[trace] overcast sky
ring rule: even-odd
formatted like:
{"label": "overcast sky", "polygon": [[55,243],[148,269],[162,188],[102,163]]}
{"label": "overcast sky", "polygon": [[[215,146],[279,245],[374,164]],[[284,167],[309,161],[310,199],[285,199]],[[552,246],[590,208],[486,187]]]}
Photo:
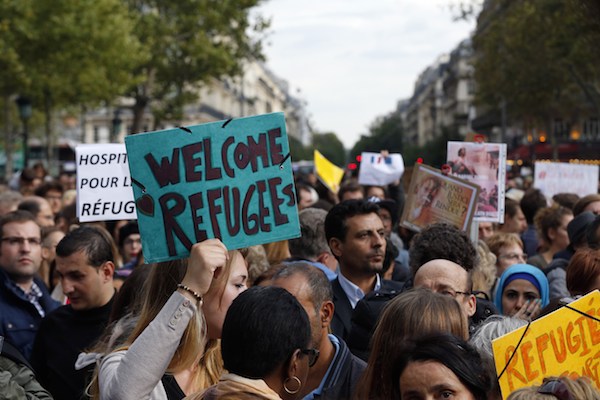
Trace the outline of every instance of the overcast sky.
{"label": "overcast sky", "polygon": [[307,109],[314,128],[321,132],[334,131],[349,149],[367,129],[377,116],[386,114],[395,109],[398,100],[411,97],[417,76],[442,54],[450,52],[475,28],[475,22],[453,22],[450,7],[452,0],[269,0],[259,8],[259,12],[272,19],[271,30],[265,49],[268,65],[276,75],[288,81],[294,94],[299,89],[300,97],[307,101]]}

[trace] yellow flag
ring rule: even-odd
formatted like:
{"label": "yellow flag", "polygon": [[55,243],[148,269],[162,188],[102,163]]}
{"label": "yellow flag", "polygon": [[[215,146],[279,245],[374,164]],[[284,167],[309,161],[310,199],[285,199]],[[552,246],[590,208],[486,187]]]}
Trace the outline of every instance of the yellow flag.
{"label": "yellow flag", "polygon": [[329,189],[334,193],[337,194],[338,190],[344,174],[344,170],[332,163],[327,159],[318,151],[314,149],[314,163],[317,176],[325,186]]}

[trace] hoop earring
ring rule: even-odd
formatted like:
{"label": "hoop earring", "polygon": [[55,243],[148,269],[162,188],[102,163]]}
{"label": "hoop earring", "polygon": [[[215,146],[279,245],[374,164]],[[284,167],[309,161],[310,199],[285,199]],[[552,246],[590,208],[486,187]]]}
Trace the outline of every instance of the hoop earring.
{"label": "hoop earring", "polygon": [[[286,378],[286,380],[284,382],[283,387],[286,392],[291,395],[297,394],[300,390],[302,386],[302,383],[298,377],[294,376],[291,378]],[[290,380],[292,380],[297,383],[298,387],[294,390],[290,390],[286,385]]]}

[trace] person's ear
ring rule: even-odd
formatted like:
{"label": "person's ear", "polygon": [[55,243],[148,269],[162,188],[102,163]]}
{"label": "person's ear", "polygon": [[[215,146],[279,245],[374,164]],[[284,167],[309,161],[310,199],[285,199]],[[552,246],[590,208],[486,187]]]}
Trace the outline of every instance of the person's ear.
{"label": "person's ear", "polygon": [[475,295],[472,294],[467,297],[466,302],[467,300],[467,305],[466,309],[468,317],[472,317],[475,313],[476,312],[476,308],[477,300]]}
{"label": "person's ear", "polygon": [[333,255],[339,258],[341,256],[343,248],[343,242],[338,238],[333,237],[329,240],[329,244],[331,251]]}
{"label": "person's ear", "polygon": [[99,268],[99,272],[102,278],[103,283],[112,282],[115,269],[115,264],[111,261],[105,261]]}
{"label": "person's ear", "polygon": [[554,241],[557,235],[556,236],[557,230],[554,228],[549,228],[547,232],[548,238]]}
{"label": "person's ear", "polygon": [[49,258],[50,254],[50,249],[46,247],[42,247],[41,250],[42,259],[45,260],[47,260]]}
{"label": "person's ear", "polygon": [[283,388],[287,394],[291,395],[295,395],[300,392],[305,382],[302,382],[300,378],[302,368],[301,363],[306,361],[301,360],[304,355],[302,355],[300,349],[296,349],[292,355],[288,364],[287,368],[285,372],[285,378],[283,384]]}
{"label": "person's ear", "polygon": [[327,328],[330,326],[332,318],[333,318],[334,310],[334,303],[331,301],[326,301],[321,305],[320,312],[321,328]]}

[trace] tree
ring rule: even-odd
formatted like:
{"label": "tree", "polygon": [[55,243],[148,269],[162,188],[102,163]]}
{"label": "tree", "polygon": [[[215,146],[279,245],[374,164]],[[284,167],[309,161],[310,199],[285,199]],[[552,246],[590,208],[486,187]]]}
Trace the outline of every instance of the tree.
{"label": "tree", "polygon": [[183,106],[196,98],[199,85],[223,76],[234,76],[241,71],[242,60],[252,57],[262,58],[261,39],[252,36],[261,34],[268,26],[268,22],[258,17],[255,24],[250,27],[249,11],[258,4],[260,0],[235,0],[229,1],[207,0],[125,0],[134,16],[134,30],[145,51],[151,56],[134,69],[134,76],[141,76],[142,80],[130,88],[128,94],[136,101],[133,107],[134,117],[132,131],[139,132],[144,111],[149,105],[158,117],[154,124],[160,123],[160,118],[181,119]]}
{"label": "tree", "polygon": [[391,153],[403,153],[403,133],[402,118],[398,112],[393,112],[385,116],[377,118],[371,125],[369,129],[369,135],[362,135],[359,140],[354,146],[350,152],[352,157],[365,152],[379,152],[382,150],[387,150]]}
{"label": "tree", "polygon": [[346,151],[343,144],[333,132],[327,132],[329,133],[313,134],[313,147],[326,157],[330,161],[338,166],[344,166],[346,162]]}
{"label": "tree", "polygon": [[475,53],[475,77],[477,85],[476,96],[478,103],[496,108],[505,101],[508,113],[513,118],[531,126],[541,126],[551,133],[550,124],[553,119],[560,118],[573,121],[579,116],[592,113],[600,117],[600,71],[598,67],[600,56],[597,45],[600,41],[600,32],[596,21],[584,15],[585,9],[578,0],[524,0],[516,2],[504,0],[493,0],[486,3],[478,19],[478,27],[473,42]]}
{"label": "tree", "polygon": [[8,0],[0,0],[0,14],[8,18],[0,20],[2,55],[0,65],[8,65],[9,71],[0,78],[0,89],[5,97],[18,93],[31,98],[35,110],[43,110],[45,117],[45,130],[49,161],[53,150],[52,116],[54,109],[75,105],[86,106],[109,102],[122,93],[131,82],[132,76],[129,71],[144,57],[137,40],[133,35],[129,13],[120,0],[61,0],[45,1],[23,0],[16,2]]}

